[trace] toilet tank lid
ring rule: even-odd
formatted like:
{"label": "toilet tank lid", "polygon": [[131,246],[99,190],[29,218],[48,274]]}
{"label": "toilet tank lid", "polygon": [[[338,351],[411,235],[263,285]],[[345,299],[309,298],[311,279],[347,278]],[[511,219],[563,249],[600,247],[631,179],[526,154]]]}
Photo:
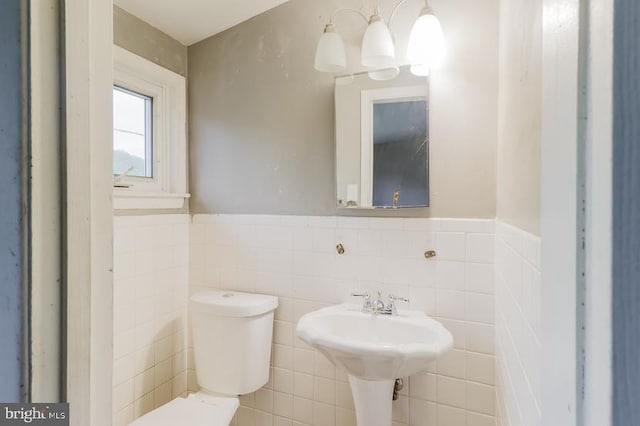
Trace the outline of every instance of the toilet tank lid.
{"label": "toilet tank lid", "polygon": [[210,290],[197,293],[190,297],[192,308],[209,312],[214,315],[233,317],[248,317],[260,315],[275,310],[278,306],[278,298],[274,296],[239,292],[233,291],[220,291]]}

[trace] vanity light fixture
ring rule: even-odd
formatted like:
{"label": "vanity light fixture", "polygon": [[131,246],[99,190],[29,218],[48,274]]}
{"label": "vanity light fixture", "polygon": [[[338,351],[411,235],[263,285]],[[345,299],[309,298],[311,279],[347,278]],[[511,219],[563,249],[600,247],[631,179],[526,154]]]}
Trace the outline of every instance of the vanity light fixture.
{"label": "vanity light fixture", "polygon": [[410,34],[407,52],[408,58],[410,62],[416,70],[416,75],[422,75],[426,68],[427,75],[429,69],[440,64],[444,56],[445,51],[444,44],[444,37],[441,25],[430,6],[426,4],[419,17],[415,23]]}
{"label": "vanity light fixture", "polygon": [[323,34],[320,39],[316,50],[315,63],[316,70],[323,72],[340,72],[345,70],[347,61],[344,43],[340,35],[335,32],[335,27],[330,21],[326,26]]}
{"label": "vanity light fixture", "polygon": [[[363,13],[356,9],[350,8],[340,8],[333,12],[317,45],[315,60],[315,69],[322,72],[343,72],[347,66],[345,47],[342,38],[335,30],[333,23],[333,17],[338,13],[347,11],[355,13],[362,17],[367,25],[362,41],[361,52],[361,64],[372,69],[369,73],[370,78],[377,80],[389,80],[398,75],[399,69],[396,61],[394,40],[389,28],[400,6],[408,0],[400,0],[395,6],[389,18],[389,27],[385,22],[381,15],[379,6],[375,6],[373,15],[368,19]],[[424,76],[429,75],[430,68],[441,62],[444,55],[444,39],[441,24],[426,0],[425,6],[413,27],[410,36],[408,48],[408,57],[411,64],[411,72],[417,75]]]}
{"label": "vanity light fixture", "polygon": [[389,29],[382,18],[379,6],[376,6],[374,14],[370,18],[362,40],[361,57],[361,62],[364,66],[376,69],[387,68],[395,66],[395,48],[393,38]]}

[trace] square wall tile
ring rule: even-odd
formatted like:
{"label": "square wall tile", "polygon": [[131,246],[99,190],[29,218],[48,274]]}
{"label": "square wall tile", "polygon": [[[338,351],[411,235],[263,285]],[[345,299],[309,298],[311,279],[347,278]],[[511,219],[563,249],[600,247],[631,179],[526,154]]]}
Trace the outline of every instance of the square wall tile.
{"label": "square wall tile", "polygon": [[494,264],[466,263],[465,266],[465,281],[464,290],[471,292],[489,294],[493,294],[495,285]]}
{"label": "square wall tile", "polygon": [[[114,280],[114,401],[119,404],[119,398],[127,398],[128,411],[133,419],[185,392],[187,381],[187,360],[179,336],[187,336],[187,323],[183,320],[186,314],[189,265],[190,261],[189,248],[190,241],[201,244],[206,242],[199,236],[191,237],[190,217],[186,215],[155,215],[151,216],[119,217],[114,219],[114,275],[127,277]],[[126,392],[117,387],[124,383],[130,384]],[[114,405],[114,414],[118,413],[118,407]]]}
{"label": "square wall tile", "polygon": [[435,403],[426,401],[418,400],[411,400],[409,409],[410,411],[410,425],[435,425],[437,418],[437,407]]}
{"label": "square wall tile", "polygon": [[461,292],[445,290],[437,290],[436,297],[436,313],[438,317],[453,319],[463,320],[467,319],[465,312],[465,293]]}
{"label": "square wall tile", "polygon": [[291,418],[293,414],[293,399],[292,395],[279,392],[274,392],[274,414],[283,417]]}
{"label": "square wall tile", "polygon": [[[238,426],[356,426],[353,398],[347,375],[332,365],[324,356],[295,336],[296,323],[302,315],[329,305],[344,302],[360,304],[350,293],[382,290],[384,300],[390,294],[410,298],[409,306],[400,303],[399,308],[420,310],[442,322],[454,337],[454,349],[437,362],[432,363],[422,372],[407,379],[393,410],[393,426],[471,425],[495,417],[469,408],[486,409],[485,389],[494,389],[492,379],[494,303],[494,246],[498,245],[494,238],[495,225],[493,220],[464,219],[251,215],[196,216],[189,235],[174,236],[173,232],[182,232],[182,227],[175,223],[168,234],[176,245],[189,244],[190,255],[177,251],[179,262],[188,264],[189,292],[170,291],[175,280],[158,271],[168,247],[162,232],[146,234],[154,240],[141,245],[156,253],[142,255],[150,258],[141,268],[149,277],[161,275],[162,283],[142,278],[139,294],[142,300],[149,293],[161,293],[153,303],[170,316],[180,306],[185,325],[188,320],[188,294],[202,288],[222,288],[276,295],[280,303],[275,315],[270,379],[265,387],[253,394],[242,397],[242,406],[232,422]],[[152,345],[154,355],[164,359],[169,354],[164,340],[170,337],[140,308],[139,345]],[[184,358],[188,368],[169,380],[176,392],[183,388],[174,385],[180,374],[190,389],[196,389],[192,358],[174,353],[170,355],[173,370],[180,369]],[[154,372],[158,369],[159,381],[164,379],[164,368],[153,359],[143,364]],[[154,324],[155,335],[150,340],[144,338],[148,333],[147,322]],[[428,260],[423,257],[426,250],[436,250],[437,258]],[[345,248],[345,255],[337,255],[335,246],[341,242]],[[161,397],[163,392],[154,388],[150,395]],[[522,291],[533,286],[521,284]],[[182,304],[174,301],[185,298]],[[504,244],[509,253],[514,251]],[[126,300],[126,291],[120,295]],[[137,306],[147,306],[144,301]]]}
{"label": "square wall tile", "polygon": [[336,393],[336,384],[335,380],[322,378],[320,377],[315,377],[314,382],[314,389],[313,396],[314,400],[322,403],[331,405],[335,405]]}
{"label": "square wall tile", "polygon": [[465,425],[466,419],[466,411],[462,409],[439,404],[437,407],[437,426],[456,426]]}
{"label": "square wall tile", "polygon": [[463,411],[466,407],[466,381],[459,379],[451,378],[443,376],[437,376],[437,400],[438,404],[443,404],[463,409]]}
{"label": "square wall tile", "polygon": [[466,243],[466,262],[485,263],[493,263],[494,259],[494,234],[467,234]]}
{"label": "square wall tile", "polygon": [[410,377],[410,397],[413,398],[435,402],[436,400],[437,379],[435,374],[423,372],[420,372]]}
{"label": "square wall tile", "polygon": [[447,232],[438,232],[436,237],[437,239],[437,256],[439,260],[448,261],[457,261],[464,262],[466,255],[465,233]]}
{"label": "square wall tile", "polygon": [[488,415],[495,415],[495,392],[493,387],[477,383],[467,382],[466,387],[466,394],[467,408],[468,410]]}
{"label": "square wall tile", "polygon": [[313,426],[335,426],[335,406],[318,402],[314,402],[313,407]]}
{"label": "square wall tile", "polygon": [[471,381],[489,385],[494,385],[495,379],[495,358],[493,355],[489,355],[471,352],[466,352],[466,379]]}
{"label": "square wall tile", "polygon": [[488,295],[468,293],[465,296],[465,319],[468,321],[491,324],[494,322],[494,299],[492,295]]}
{"label": "square wall tile", "polygon": [[303,423],[308,424],[312,424],[313,420],[313,400],[304,398],[294,397],[293,400],[293,420]]}
{"label": "square wall tile", "polygon": [[309,374],[297,373],[293,373],[293,393],[295,396],[307,399],[313,399],[314,395],[314,376]]}
{"label": "square wall tile", "polygon": [[[500,409],[500,416],[504,419],[521,419],[524,423],[536,426],[541,426],[540,411],[541,396],[539,390],[541,372],[540,363],[541,353],[539,341],[539,325],[542,312],[539,295],[539,260],[540,238],[513,226],[498,222],[497,227],[495,270],[496,295],[495,302],[496,333],[495,342],[496,357],[495,368],[496,393],[489,393],[490,388],[485,387],[487,380],[478,380],[486,383],[470,383],[466,393],[473,401],[474,421],[482,426],[488,421],[480,415],[491,416],[496,413],[496,406]],[[499,400],[495,401],[495,394],[499,395]]]}

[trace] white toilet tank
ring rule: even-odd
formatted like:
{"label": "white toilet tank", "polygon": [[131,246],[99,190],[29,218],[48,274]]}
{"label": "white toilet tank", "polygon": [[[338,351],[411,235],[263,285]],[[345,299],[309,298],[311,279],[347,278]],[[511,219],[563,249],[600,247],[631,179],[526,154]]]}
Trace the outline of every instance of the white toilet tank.
{"label": "white toilet tank", "polygon": [[198,383],[204,390],[226,395],[240,395],[252,393],[260,388],[268,382],[272,340],[274,311],[278,305],[277,297],[265,295],[244,293],[232,291],[204,291],[193,295],[190,299],[190,304],[196,375]]}

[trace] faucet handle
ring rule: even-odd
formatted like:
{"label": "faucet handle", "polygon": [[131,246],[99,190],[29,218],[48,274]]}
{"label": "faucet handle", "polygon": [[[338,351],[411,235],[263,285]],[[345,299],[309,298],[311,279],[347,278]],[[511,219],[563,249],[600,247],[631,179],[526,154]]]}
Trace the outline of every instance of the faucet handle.
{"label": "faucet handle", "polygon": [[353,297],[362,297],[366,299],[370,298],[370,294],[367,292],[363,293],[351,293],[350,295]]}
{"label": "faucet handle", "polygon": [[388,300],[389,298],[389,302],[402,301],[400,302],[408,303],[410,302],[408,298],[398,297],[397,297],[393,295],[389,295]]}
{"label": "faucet handle", "polygon": [[362,308],[362,312],[368,312],[372,309],[371,297],[368,291],[364,293],[351,293],[352,298],[353,297],[361,297],[364,299]]}
{"label": "faucet handle", "polygon": [[385,310],[385,305],[383,301],[382,300],[382,291],[378,289],[377,294],[377,298],[371,302],[373,311],[377,313],[382,312]]}
{"label": "faucet handle", "polygon": [[388,305],[387,306],[387,310],[391,311],[392,316],[393,315],[397,315],[396,301],[400,301],[405,303],[409,303],[409,298],[397,297],[393,295],[389,295],[388,299],[389,299]]}

